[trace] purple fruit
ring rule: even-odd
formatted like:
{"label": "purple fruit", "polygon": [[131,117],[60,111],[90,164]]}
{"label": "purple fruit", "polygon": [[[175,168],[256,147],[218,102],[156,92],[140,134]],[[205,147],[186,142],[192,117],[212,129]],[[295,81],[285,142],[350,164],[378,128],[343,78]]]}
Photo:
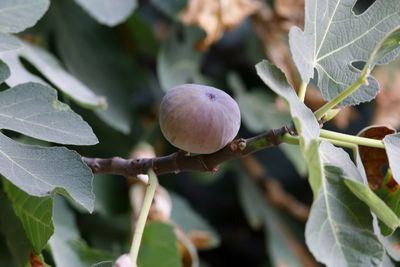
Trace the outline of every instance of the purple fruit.
{"label": "purple fruit", "polygon": [[193,153],[206,154],[212,153],[222,148],[235,138],[240,127],[240,111],[237,102],[223,91],[209,86],[194,84],[183,84],[170,89],[166,94],[162,100],[160,108],[160,125],[162,133],[169,142],[176,147],[182,150]]}

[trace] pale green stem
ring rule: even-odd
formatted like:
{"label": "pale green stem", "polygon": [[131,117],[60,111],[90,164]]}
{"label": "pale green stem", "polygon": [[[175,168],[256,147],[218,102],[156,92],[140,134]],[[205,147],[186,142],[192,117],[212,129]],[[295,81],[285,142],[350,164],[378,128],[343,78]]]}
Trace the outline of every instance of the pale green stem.
{"label": "pale green stem", "polygon": [[345,134],[331,131],[322,129],[320,131],[320,135],[321,137],[335,140],[354,144],[370,147],[385,149],[384,143],[380,140],[373,139]]}
{"label": "pale green stem", "polygon": [[[320,137],[319,140],[322,140],[327,141],[335,145],[342,147],[346,147],[351,149],[355,149],[356,148],[356,144],[351,143],[343,141],[333,139],[322,137]],[[282,137],[282,141],[285,143],[289,144],[298,145],[300,141],[298,136],[292,136],[288,134],[286,134]]]}
{"label": "pale green stem", "polygon": [[356,91],[359,87],[367,82],[367,78],[369,74],[370,70],[368,68],[364,68],[356,82],[351,85],[343,91],[333,99],[328,102],[320,108],[315,112],[314,113],[318,121],[321,120],[326,113],[340,103],[345,99]]}
{"label": "pale green stem", "polygon": [[132,264],[132,266],[137,266],[137,259],[139,251],[140,245],[144,230],[146,222],[155,192],[156,188],[158,184],[157,177],[153,170],[150,169],[148,173],[149,178],[149,182],[147,186],[143,202],[137,223],[135,229],[130,251],[130,255]]}
{"label": "pale green stem", "polygon": [[302,82],[299,89],[298,94],[299,99],[300,99],[303,103],[305,98],[307,87],[307,82],[306,84],[303,80]]}

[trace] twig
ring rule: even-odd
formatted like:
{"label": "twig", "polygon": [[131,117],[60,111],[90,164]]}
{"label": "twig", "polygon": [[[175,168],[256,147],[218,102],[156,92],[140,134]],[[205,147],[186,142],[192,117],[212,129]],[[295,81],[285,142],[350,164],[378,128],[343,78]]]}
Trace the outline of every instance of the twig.
{"label": "twig", "polygon": [[163,157],[126,159],[118,157],[108,158],[92,158],[82,157],[82,160],[92,169],[93,173],[104,173],[122,175],[126,177],[133,177],[139,174],[145,174],[152,168],[157,175],[169,173],[176,173],[184,171],[205,171],[215,172],[219,164],[226,161],[242,157],[260,150],[279,145],[282,141],[282,136],[287,133],[292,135],[295,133],[293,125],[290,126],[284,126],[280,128],[270,130],[263,134],[247,139],[237,138],[220,150],[212,154],[196,155],[191,156],[182,151],[179,151]]}

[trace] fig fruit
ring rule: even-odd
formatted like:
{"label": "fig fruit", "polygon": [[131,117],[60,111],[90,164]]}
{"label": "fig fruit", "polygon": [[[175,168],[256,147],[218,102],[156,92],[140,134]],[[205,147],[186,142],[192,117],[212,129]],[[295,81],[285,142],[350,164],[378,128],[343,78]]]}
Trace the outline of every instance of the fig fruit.
{"label": "fig fruit", "polygon": [[202,154],[210,154],[222,148],[235,138],[240,127],[240,111],[238,105],[235,100],[223,91],[209,86],[194,84],[183,84],[168,90],[161,102],[159,119],[161,130],[164,136],[171,144],[180,149],[188,152]]}

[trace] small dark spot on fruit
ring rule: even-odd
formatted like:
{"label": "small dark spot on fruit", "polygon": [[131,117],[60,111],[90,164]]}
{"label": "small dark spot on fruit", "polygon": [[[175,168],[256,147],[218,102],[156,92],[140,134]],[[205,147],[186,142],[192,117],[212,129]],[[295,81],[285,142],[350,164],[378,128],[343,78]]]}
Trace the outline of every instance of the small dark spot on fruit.
{"label": "small dark spot on fruit", "polygon": [[216,98],[215,94],[211,93],[206,93],[207,97],[211,100],[215,100]]}

